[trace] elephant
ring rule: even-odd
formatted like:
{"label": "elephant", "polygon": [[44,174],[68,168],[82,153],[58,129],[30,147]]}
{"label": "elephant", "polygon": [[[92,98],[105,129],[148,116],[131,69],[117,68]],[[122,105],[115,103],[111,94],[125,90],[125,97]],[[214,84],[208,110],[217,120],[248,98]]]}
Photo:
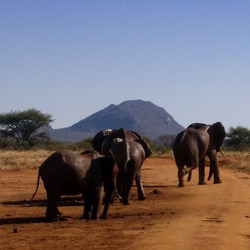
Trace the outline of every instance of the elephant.
{"label": "elephant", "polygon": [[130,194],[131,190],[134,180],[136,181],[138,196],[138,200],[142,200],[146,199],[146,194],[145,194],[141,178],[141,168],[143,163],[145,159],[149,157],[151,153],[151,148],[143,138],[136,132],[127,130],[123,128],[118,129],[105,129],[99,132],[94,136],[92,144],[93,148],[102,154],[107,155],[111,153],[116,161],[118,166],[117,185],[117,189],[118,193],[122,198],[122,202],[125,206],[130,204]]}
{"label": "elephant", "polygon": [[61,195],[73,195],[82,194],[84,202],[84,207],[83,218],[88,220],[91,214],[91,219],[98,219],[102,200],[101,194],[103,184],[105,196],[104,199],[104,207],[103,212],[100,218],[105,219],[110,205],[114,200],[116,185],[116,178],[118,171],[117,165],[113,157],[101,155],[95,151],[87,150],[80,154],[74,152],[69,150],[63,150],[52,153],[42,164],[39,169],[36,189],[31,199],[32,200],[35,196],[39,186],[39,181],[40,177],[43,180],[47,195],[47,200],[46,219],[49,221],[57,221],[61,214],[57,207],[57,201],[60,199]]}
{"label": "elephant", "polygon": [[188,128],[178,134],[175,139],[173,147],[173,151],[175,160],[178,170],[179,187],[184,187],[184,181],[183,179],[184,175],[188,174],[188,181],[192,180],[191,179],[191,174],[193,169],[199,167],[199,180],[198,184],[201,185],[206,184],[205,179],[205,156],[208,156],[210,163],[210,168],[208,180],[214,175],[214,184],[222,183],[220,178],[219,167],[217,157],[217,152],[221,152],[222,154],[221,147],[226,135],[224,127],[221,122],[217,122],[211,125],[207,125],[203,123],[194,123],[189,125]]}

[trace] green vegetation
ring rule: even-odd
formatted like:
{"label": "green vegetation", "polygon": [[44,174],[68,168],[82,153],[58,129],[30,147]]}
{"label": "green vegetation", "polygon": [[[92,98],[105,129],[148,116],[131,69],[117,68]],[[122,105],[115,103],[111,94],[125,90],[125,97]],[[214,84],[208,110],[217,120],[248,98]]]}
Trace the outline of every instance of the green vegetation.
{"label": "green vegetation", "polygon": [[224,145],[226,147],[232,149],[236,151],[245,151],[250,149],[250,130],[244,127],[240,126],[236,127],[237,128],[230,127],[228,132],[226,138]]}
{"label": "green vegetation", "polygon": [[34,145],[38,144],[42,141],[44,142],[49,140],[49,139],[45,130],[46,126],[48,126],[50,122],[53,122],[51,114],[45,114],[38,110],[34,109],[29,109],[25,111],[13,111],[9,113],[0,114],[0,136],[1,134],[0,141],[1,139],[0,147],[17,147],[27,149],[34,146]]}

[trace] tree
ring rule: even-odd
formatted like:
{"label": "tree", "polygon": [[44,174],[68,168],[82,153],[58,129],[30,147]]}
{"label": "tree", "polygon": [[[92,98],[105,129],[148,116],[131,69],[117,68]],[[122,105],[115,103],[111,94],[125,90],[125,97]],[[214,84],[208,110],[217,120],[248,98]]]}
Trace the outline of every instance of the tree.
{"label": "tree", "polygon": [[240,126],[239,126],[235,128],[231,127],[229,128],[229,132],[227,133],[227,137],[225,141],[225,146],[231,147],[235,149],[236,150],[244,150],[250,147],[250,130],[244,127]]}
{"label": "tree", "polygon": [[170,134],[165,134],[167,135],[163,135],[158,137],[158,141],[162,144],[169,147],[172,147],[175,139],[176,135]]}
{"label": "tree", "polygon": [[33,108],[25,111],[12,111],[9,113],[4,113],[0,114],[0,131],[3,137],[16,140],[16,142],[25,141],[30,147],[36,140],[47,138],[47,133],[42,128],[48,125],[53,121],[51,114],[45,114],[38,110]]}

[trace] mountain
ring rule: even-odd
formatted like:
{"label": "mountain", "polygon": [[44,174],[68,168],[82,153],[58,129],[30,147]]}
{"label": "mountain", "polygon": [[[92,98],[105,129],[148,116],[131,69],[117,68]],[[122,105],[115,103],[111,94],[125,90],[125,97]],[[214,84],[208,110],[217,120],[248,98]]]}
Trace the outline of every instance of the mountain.
{"label": "mountain", "polygon": [[92,137],[99,131],[106,128],[120,128],[122,127],[127,129],[136,131],[143,136],[147,136],[152,140],[156,140],[159,136],[169,134],[176,134],[185,129],[179,124],[162,108],[157,106],[149,101],[137,100],[131,100],[129,101],[125,101],[117,105],[112,104],[105,108],[93,114],[71,126],[66,128],[56,129],[50,129],[49,134],[51,138],[60,141],[75,142]]}

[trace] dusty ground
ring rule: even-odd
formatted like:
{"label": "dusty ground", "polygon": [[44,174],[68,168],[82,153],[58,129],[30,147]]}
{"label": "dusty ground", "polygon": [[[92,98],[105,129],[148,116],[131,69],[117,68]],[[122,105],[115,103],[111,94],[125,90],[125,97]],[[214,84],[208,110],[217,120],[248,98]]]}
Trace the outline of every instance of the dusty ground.
{"label": "dusty ground", "polygon": [[46,223],[44,219],[46,200],[44,188],[41,184],[34,201],[30,202],[29,200],[35,188],[37,177],[37,169],[26,169],[11,171],[0,171],[0,249],[116,249],[148,249],[152,250],[159,249],[226,249],[250,249],[250,175],[236,170],[228,170],[225,165],[221,170],[222,184],[214,185],[211,181],[202,187],[197,185],[197,169],[193,174],[193,180],[183,188],[177,188],[177,172],[173,159],[167,159],[151,158],[146,160],[143,169],[143,179],[147,196],[146,201],[138,201],[135,187],[132,191],[131,206],[123,206],[117,200],[111,208],[107,220],[87,221],[80,219],[83,209],[81,204],[75,202],[75,198],[63,202],[60,208],[63,215],[67,216],[65,221]]}

